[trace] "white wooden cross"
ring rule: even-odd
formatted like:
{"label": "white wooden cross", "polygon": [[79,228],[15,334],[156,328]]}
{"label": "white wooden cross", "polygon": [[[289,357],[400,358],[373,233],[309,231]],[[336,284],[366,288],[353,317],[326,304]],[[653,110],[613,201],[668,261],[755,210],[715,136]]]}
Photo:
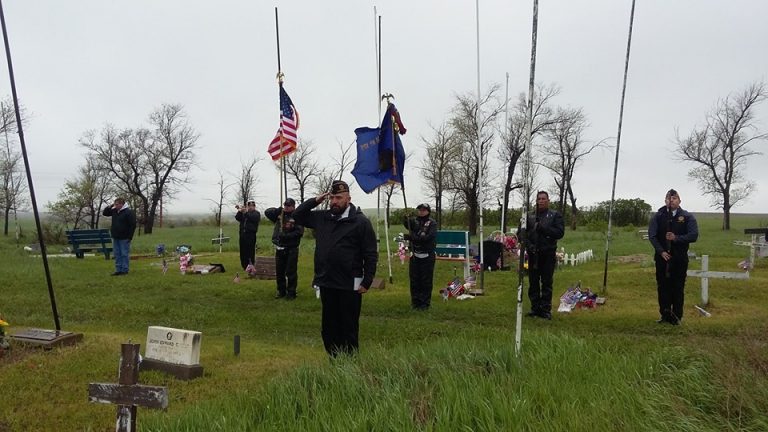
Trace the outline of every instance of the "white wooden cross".
{"label": "white wooden cross", "polygon": [[750,247],[750,256],[748,265],[750,269],[754,267],[756,256],[765,257],[768,253],[768,245],[765,237],[768,230],[768,228],[748,228],[744,230],[744,234],[751,234],[751,242],[734,240],[733,245],[746,246]]}
{"label": "white wooden cross", "polygon": [[708,266],[708,255],[702,255],[701,259],[702,265],[702,270],[687,270],[687,276],[700,277],[701,279],[701,306],[706,306],[708,303],[708,282],[709,278],[730,279],[749,279],[749,272],[727,272],[709,271]]}

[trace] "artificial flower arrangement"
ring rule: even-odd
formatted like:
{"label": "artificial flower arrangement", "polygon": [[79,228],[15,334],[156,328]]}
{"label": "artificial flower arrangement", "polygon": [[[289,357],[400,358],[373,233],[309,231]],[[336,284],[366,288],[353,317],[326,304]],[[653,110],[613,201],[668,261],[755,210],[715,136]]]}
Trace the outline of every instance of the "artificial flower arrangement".
{"label": "artificial flower arrangement", "polygon": [[10,345],[7,340],[6,335],[6,329],[9,325],[10,324],[1,318],[0,319],[0,350],[5,350],[10,348]]}

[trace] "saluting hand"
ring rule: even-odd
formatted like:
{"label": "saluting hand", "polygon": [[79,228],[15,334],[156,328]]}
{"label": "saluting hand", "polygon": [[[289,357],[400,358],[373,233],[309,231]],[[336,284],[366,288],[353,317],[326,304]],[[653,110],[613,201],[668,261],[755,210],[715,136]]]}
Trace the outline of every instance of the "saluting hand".
{"label": "saluting hand", "polygon": [[317,204],[318,203],[322,203],[327,197],[330,193],[331,192],[326,192],[319,195],[315,198]]}

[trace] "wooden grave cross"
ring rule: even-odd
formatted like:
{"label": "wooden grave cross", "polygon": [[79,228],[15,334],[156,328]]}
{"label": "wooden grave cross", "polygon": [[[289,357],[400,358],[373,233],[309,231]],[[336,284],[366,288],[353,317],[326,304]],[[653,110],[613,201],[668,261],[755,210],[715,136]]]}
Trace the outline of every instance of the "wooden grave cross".
{"label": "wooden grave cross", "polygon": [[702,265],[701,270],[687,270],[687,276],[697,277],[701,277],[701,306],[706,306],[708,303],[708,282],[709,278],[732,279],[749,279],[749,272],[727,272],[709,271],[708,266],[708,255],[702,255],[701,259]]}
{"label": "wooden grave cross", "polygon": [[159,409],[166,409],[168,405],[168,392],[166,387],[138,385],[140,344],[133,344],[129,343],[121,344],[121,353],[118,384],[104,383],[89,383],[88,393],[90,402],[107,403],[117,404],[116,432],[134,432],[136,427],[137,406]]}

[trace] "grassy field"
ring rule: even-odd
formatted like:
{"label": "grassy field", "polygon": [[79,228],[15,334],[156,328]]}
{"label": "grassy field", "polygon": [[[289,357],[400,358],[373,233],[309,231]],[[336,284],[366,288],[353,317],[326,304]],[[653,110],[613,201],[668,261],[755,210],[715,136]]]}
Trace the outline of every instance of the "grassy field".
{"label": "grassy field", "polygon": [[[239,265],[234,227],[226,227],[233,239],[220,255],[210,241],[218,229],[199,226],[160,229],[134,239],[134,253],[147,256],[131,261],[131,275],[112,278],[113,262],[99,257],[49,259],[63,330],[84,332],[84,341],[77,346],[41,352],[17,346],[0,363],[0,431],[105,431],[114,429],[114,406],[87,403],[88,382],[116,382],[120,344],[129,340],[144,344],[147,326],[159,325],[203,331],[201,362],[206,372],[199,380],[179,381],[157,372],[142,372],[140,383],[169,386],[170,402],[167,412],[139,409],[139,429],[155,431],[348,430],[485,430],[575,431],[612,430],[643,431],[672,430],[768,430],[768,264],[764,258],[746,281],[710,280],[710,318],[700,317],[692,306],[699,302],[699,279],[688,278],[684,324],[678,327],[658,324],[654,276],[649,243],[639,238],[635,227],[617,231],[611,249],[606,306],[556,315],[552,321],[525,318],[521,358],[514,357],[514,344],[517,274],[510,271],[486,273],[486,295],[472,300],[443,302],[434,291],[432,309],[424,314],[410,311],[406,267],[393,260],[393,283],[365,295],[361,321],[361,351],[358,357],[329,363],[320,338],[320,305],[311,288],[313,240],[303,241],[299,269],[299,298],[294,302],[273,300],[274,281],[232,280]],[[13,327],[54,327],[41,260],[17,246],[14,239],[1,239],[0,255],[3,259],[0,313]],[[733,216],[731,232],[720,232],[720,216],[700,215],[702,237],[692,248],[698,255],[709,254],[711,270],[737,271],[736,264],[747,256],[747,248],[732,245],[732,240],[747,240],[742,228],[768,225],[768,215]],[[556,271],[555,295],[577,281],[598,291],[603,279],[604,233],[568,230],[562,244],[570,253],[593,248],[598,260]],[[225,274],[181,275],[172,260],[170,272],[163,276],[159,258],[150,256],[160,242],[170,251],[178,244],[192,244],[197,263],[224,263]],[[441,260],[436,267],[436,288],[451,280],[455,265]],[[271,256],[267,229],[261,229],[258,252]],[[233,336],[241,335],[241,355],[233,355]],[[378,275],[388,275],[383,254]],[[63,246],[50,246],[52,254]]]}

